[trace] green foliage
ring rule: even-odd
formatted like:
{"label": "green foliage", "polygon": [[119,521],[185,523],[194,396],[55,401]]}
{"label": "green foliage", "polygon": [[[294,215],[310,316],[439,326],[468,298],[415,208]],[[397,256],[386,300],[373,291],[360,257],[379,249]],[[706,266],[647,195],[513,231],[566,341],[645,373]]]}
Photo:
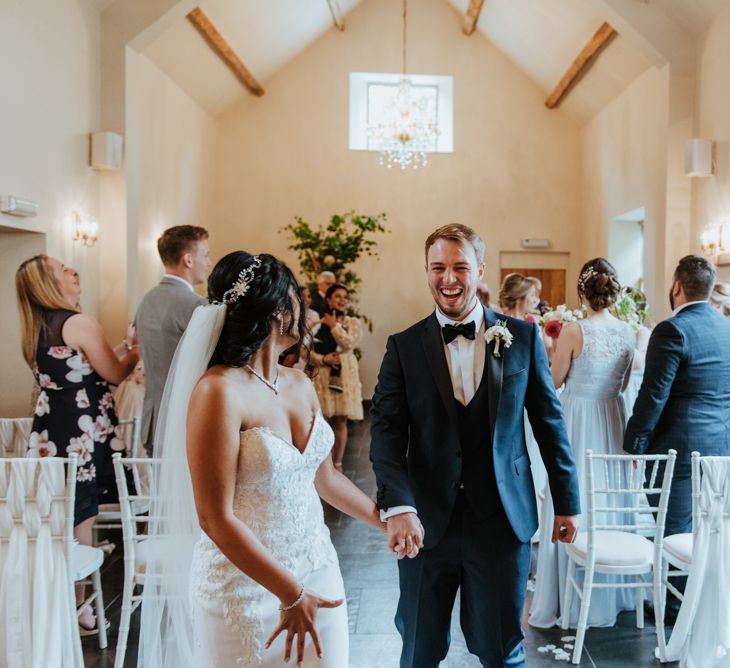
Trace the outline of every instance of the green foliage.
{"label": "green foliage", "polygon": [[325,228],[321,225],[315,229],[300,216],[295,216],[295,222],[284,227],[281,231],[288,234],[293,239],[288,248],[297,252],[301,271],[305,281],[315,290],[317,275],[322,271],[331,271],[337,276],[337,281],[349,287],[352,306],[350,314],[362,319],[372,332],[372,324],[368,317],[357,312],[358,290],[362,280],[350,267],[362,255],[377,257],[377,241],[372,238],[375,234],[388,232],[385,227],[386,214],[382,213],[375,216],[363,216],[352,211],[341,215],[334,214]]}

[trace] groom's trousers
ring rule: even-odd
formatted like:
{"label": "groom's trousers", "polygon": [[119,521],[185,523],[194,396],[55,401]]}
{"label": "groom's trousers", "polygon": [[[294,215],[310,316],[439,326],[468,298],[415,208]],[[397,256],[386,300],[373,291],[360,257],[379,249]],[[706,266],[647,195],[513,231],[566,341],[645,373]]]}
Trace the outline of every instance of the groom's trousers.
{"label": "groom's trousers", "polygon": [[440,542],[431,549],[422,550],[415,559],[405,558],[399,561],[400,596],[395,622],[403,640],[400,668],[435,668],[446,657],[450,642],[450,624],[456,593],[460,590],[460,621],[469,651],[480,659],[483,666],[492,668],[524,666],[521,623],[530,559],[530,544],[521,542],[516,538],[502,509],[487,518],[480,518],[471,510],[464,494],[460,492],[447,530]]}

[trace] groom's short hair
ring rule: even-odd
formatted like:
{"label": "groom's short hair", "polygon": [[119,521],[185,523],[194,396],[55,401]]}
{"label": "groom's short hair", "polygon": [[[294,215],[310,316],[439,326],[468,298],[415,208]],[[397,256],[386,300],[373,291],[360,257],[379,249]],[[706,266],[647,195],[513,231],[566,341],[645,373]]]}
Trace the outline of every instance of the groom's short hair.
{"label": "groom's short hair", "polygon": [[469,227],[458,223],[453,223],[442,226],[430,234],[426,240],[425,245],[425,250],[426,260],[428,260],[428,253],[431,246],[439,239],[444,239],[455,242],[463,247],[468,245],[474,250],[477,260],[480,264],[484,261],[485,245],[483,241],[475,231]]}
{"label": "groom's short hair", "polygon": [[176,267],[184,254],[195,250],[195,246],[198,242],[209,238],[209,234],[206,229],[198,226],[186,225],[180,225],[166,229],[157,241],[158,252],[162,262],[165,267]]}
{"label": "groom's short hair", "polygon": [[674,276],[675,280],[681,283],[686,298],[691,301],[694,300],[699,301],[709,299],[715,282],[716,273],[714,267],[706,258],[695,255],[687,255],[680,260],[675,271]]}

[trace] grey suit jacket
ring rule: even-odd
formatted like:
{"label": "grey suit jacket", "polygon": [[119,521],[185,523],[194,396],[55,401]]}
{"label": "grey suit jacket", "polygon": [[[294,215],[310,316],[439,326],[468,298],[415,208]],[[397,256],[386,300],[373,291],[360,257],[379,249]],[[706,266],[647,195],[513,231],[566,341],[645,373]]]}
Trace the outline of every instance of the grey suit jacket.
{"label": "grey suit jacket", "polygon": [[163,277],[158,285],[145,294],[137,310],[135,320],[145,372],[145,393],[141,429],[141,441],[151,453],[157,417],[165,384],[175,351],[196,306],[208,303],[204,298],[192,291],[180,281],[173,278]]}

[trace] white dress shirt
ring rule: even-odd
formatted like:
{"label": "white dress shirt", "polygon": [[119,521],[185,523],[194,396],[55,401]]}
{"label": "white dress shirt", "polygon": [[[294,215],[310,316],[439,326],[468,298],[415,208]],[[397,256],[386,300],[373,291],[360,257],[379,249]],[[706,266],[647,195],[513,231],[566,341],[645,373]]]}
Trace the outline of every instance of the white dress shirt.
{"label": "white dress shirt", "polygon": [[[441,327],[447,324],[456,325],[474,322],[475,326],[475,340],[470,340],[460,335],[448,344],[443,344],[455,399],[463,405],[467,405],[475,395],[483,376],[486,350],[484,309],[478,300],[469,315],[461,321],[455,321],[448,318],[437,308],[435,312],[436,317]],[[410,506],[396,506],[380,511],[381,522],[393,516],[410,512],[417,513],[416,509]]]}
{"label": "white dress shirt", "polygon": [[186,280],[176,275],[165,273],[162,278],[169,278],[177,281],[182,283],[192,291],[194,292],[194,288],[192,284],[191,284]]}
{"label": "white dress shirt", "polygon": [[672,312],[671,317],[674,317],[680,312],[687,307],[697,304],[704,304],[709,302],[706,300],[699,300],[697,301],[693,301],[685,303],[678,307]]}

